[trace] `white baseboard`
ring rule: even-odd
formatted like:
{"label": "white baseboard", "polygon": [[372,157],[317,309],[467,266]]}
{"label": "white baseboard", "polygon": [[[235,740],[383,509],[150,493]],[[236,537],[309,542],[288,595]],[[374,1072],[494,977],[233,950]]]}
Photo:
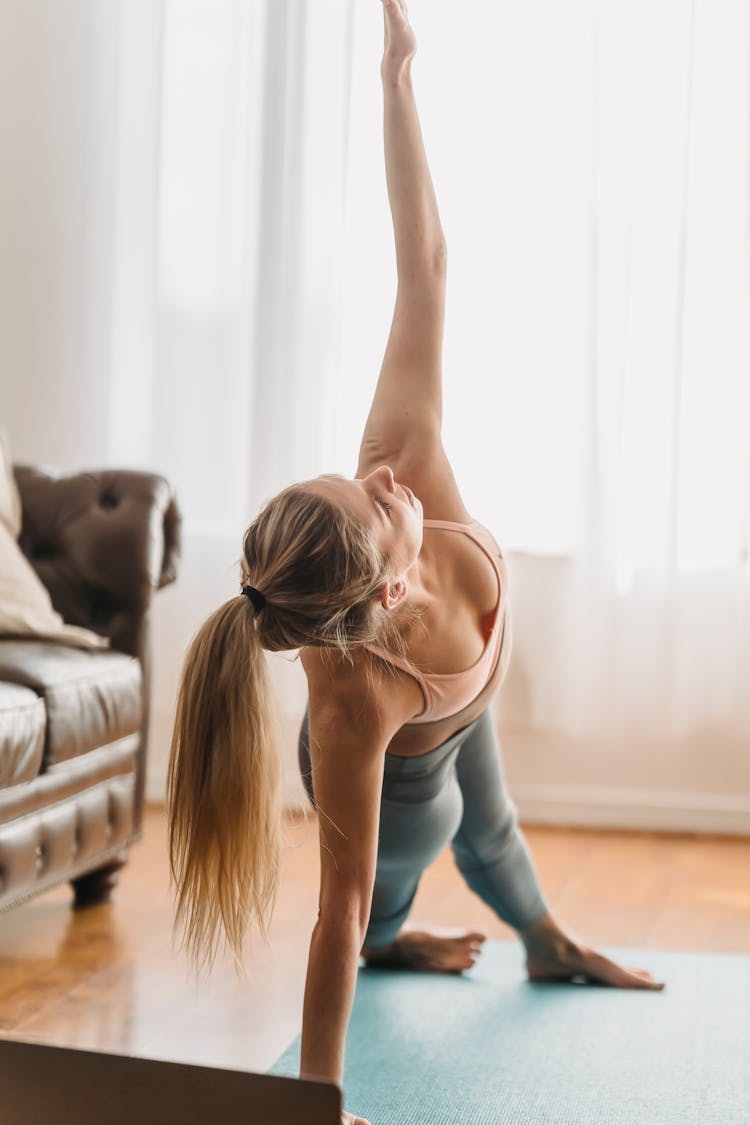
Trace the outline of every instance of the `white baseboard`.
{"label": "white baseboard", "polygon": [[[511,791],[522,823],[556,826],[649,830],[657,831],[750,836],[750,799],[726,794],[703,794],[691,791],[552,785],[526,783],[513,785]],[[291,770],[286,773],[284,787],[285,809],[311,808],[297,772]]]}
{"label": "white baseboard", "polygon": [[593,827],[750,836],[750,799],[729,794],[714,793],[704,794],[692,791],[551,785],[528,783],[512,786],[512,795],[522,822],[529,824]]}
{"label": "white baseboard", "polygon": [[[750,836],[750,799],[722,793],[704,794],[692,791],[553,785],[527,783],[511,785],[511,790],[522,824],[574,827],[585,827]],[[284,775],[284,807],[288,810],[311,809],[298,773],[291,768]],[[148,802],[163,803],[163,788],[155,786],[145,794]]]}

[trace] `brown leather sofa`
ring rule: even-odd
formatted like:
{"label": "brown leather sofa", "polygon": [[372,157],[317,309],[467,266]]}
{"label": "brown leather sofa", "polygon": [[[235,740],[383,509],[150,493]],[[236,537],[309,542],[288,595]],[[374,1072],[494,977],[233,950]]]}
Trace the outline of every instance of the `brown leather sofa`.
{"label": "brown leather sofa", "polygon": [[169,483],[159,475],[129,470],[108,470],[64,476],[48,469],[13,465],[24,513],[19,545],[49,592],[54,607],[68,622],[110,637],[110,649],[86,649],[24,636],[0,638],[0,910],[10,908],[64,881],[72,882],[76,907],[107,900],[130,847],[141,835],[149,713],[150,657],[150,606],[153,592],[174,581],[180,552],[181,517]]}

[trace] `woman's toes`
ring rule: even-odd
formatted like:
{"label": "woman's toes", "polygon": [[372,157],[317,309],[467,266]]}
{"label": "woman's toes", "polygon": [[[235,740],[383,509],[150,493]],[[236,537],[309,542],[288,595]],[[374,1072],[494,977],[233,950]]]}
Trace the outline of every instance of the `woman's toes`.
{"label": "woman's toes", "polygon": [[457,941],[449,947],[447,947],[438,955],[432,958],[434,966],[450,972],[458,972],[472,968],[479,954],[468,946],[466,942]]}
{"label": "woman's toes", "polygon": [[646,970],[634,967],[628,967],[627,971],[643,981],[643,987],[655,990],[661,990],[664,986],[664,982],[657,982],[651,973]]}
{"label": "woman's toes", "polygon": [[651,973],[645,970],[638,968],[630,968],[629,971],[650,984],[655,984],[655,979]]}
{"label": "woman's toes", "polygon": [[474,958],[463,958],[463,959],[454,961],[450,967],[451,971],[458,972],[464,971],[474,967]]}
{"label": "woman's toes", "polygon": [[422,928],[406,923],[384,955],[371,957],[369,963],[397,967],[447,972],[460,972],[473,966],[480,952],[487,935],[480,931],[470,931],[453,928],[434,927]]}

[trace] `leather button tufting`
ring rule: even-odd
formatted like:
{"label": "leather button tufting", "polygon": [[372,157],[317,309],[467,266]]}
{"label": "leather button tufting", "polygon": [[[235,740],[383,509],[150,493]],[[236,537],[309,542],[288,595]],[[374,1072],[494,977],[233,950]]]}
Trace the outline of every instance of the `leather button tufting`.
{"label": "leather button tufting", "polygon": [[45,865],[47,860],[47,846],[43,843],[41,843],[36,846],[35,852],[37,873],[41,871]]}
{"label": "leather button tufting", "polygon": [[106,508],[115,508],[119,503],[119,498],[110,493],[104,493],[100,499],[100,506]]}

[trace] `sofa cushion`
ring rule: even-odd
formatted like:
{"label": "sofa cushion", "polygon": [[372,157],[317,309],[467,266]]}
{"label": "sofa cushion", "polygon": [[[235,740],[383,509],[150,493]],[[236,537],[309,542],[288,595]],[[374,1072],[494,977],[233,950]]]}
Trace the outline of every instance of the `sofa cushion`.
{"label": "sofa cushion", "polygon": [[22,510],[20,494],[14,477],[10,447],[7,431],[0,426],[0,519],[14,540],[18,539],[22,525]]}
{"label": "sofa cushion", "polygon": [[47,723],[43,770],[138,731],[142,717],[141,668],[137,658],[114,651],[96,652],[32,640],[0,639],[0,679],[29,687],[45,700]]}
{"label": "sofa cushion", "polygon": [[44,746],[46,718],[44,701],[31,689],[0,681],[0,789],[34,779],[40,771]]}

